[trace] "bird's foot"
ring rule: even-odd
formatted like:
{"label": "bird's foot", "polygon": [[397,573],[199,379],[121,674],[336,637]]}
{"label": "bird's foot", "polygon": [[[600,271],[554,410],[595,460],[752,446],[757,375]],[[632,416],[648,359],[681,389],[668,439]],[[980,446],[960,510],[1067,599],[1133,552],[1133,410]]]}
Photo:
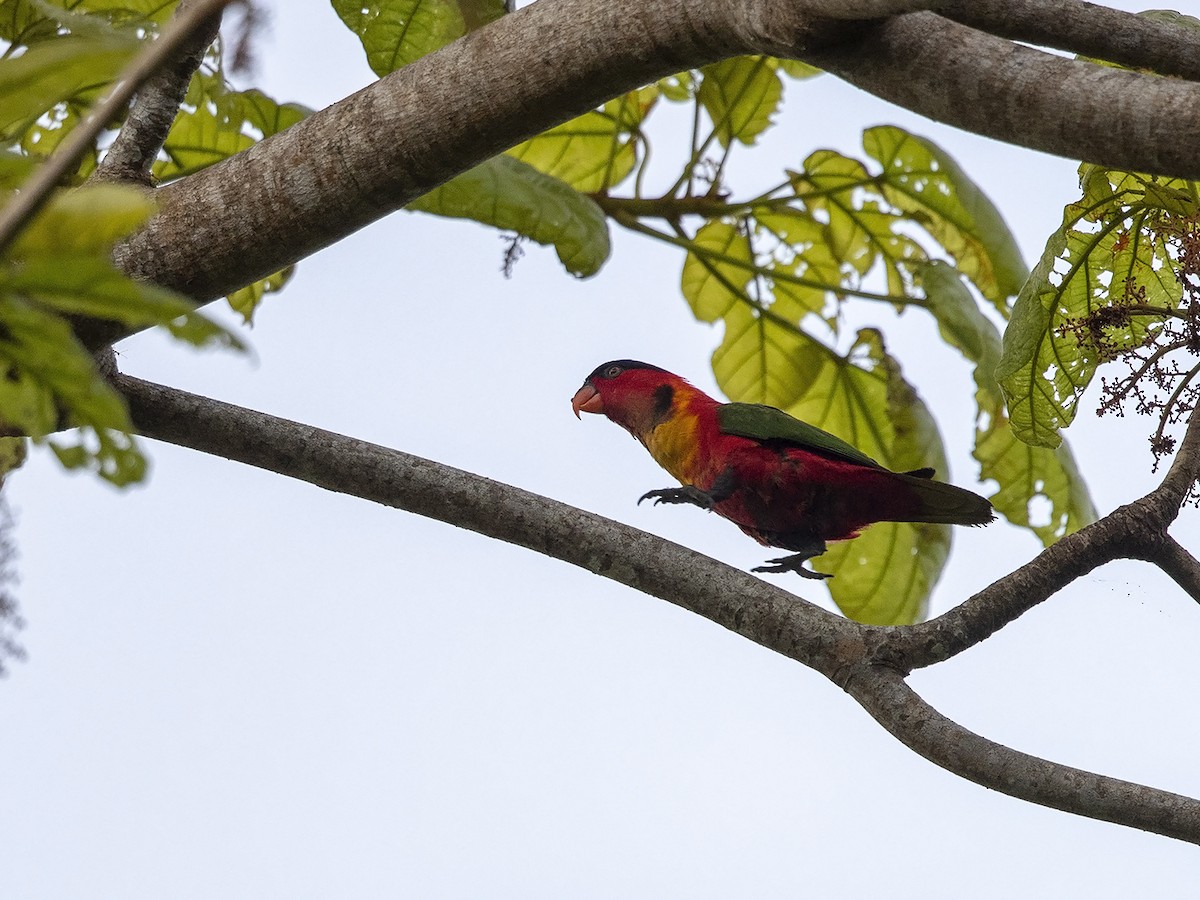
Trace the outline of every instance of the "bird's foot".
{"label": "bird's foot", "polygon": [[782,574],[790,571],[796,573],[805,578],[817,580],[824,580],[832,577],[832,575],[818,572],[803,568],[803,564],[813,557],[824,553],[827,549],[825,544],[822,542],[805,551],[789,556],[768,560],[768,564],[753,568],[752,572],[759,573]]}
{"label": "bird's foot", "polygon": [[690,485],[682,486],[684,487],[653,490],[642,495],[638,500],[638,504],[648,499],[653,499],[655,506],[661,503],[674,504],[693,504],[710,511],[717,500],[710,494]]}

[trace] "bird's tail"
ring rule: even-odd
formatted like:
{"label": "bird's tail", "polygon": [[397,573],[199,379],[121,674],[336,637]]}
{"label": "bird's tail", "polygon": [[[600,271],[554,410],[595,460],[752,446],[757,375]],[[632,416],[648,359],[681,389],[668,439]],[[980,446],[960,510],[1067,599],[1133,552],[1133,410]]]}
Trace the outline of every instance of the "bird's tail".
{"label": "bird's tail", "polygon": [[978,526],[987,524],[995,519],[994,509],[988,500],[968,490],[949,484],[931,480],[924,470],[919,470],[919,474],[894,473],[893,477],[901,482],[909,489],[912,505],[901,515],[894,517],[891,521],[920,522]]}

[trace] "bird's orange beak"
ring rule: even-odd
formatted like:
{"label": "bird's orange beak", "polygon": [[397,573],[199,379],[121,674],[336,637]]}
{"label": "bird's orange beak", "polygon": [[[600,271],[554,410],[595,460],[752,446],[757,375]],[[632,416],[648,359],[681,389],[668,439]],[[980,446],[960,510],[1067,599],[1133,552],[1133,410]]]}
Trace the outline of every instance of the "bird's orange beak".
{"label": "bird's orange beak", "polygon": [[577,418],[581,418],[580,411],[599,414],[605,412],[601,396],[591,384],[585,383],[574,395],[571,402],[572,409]]}

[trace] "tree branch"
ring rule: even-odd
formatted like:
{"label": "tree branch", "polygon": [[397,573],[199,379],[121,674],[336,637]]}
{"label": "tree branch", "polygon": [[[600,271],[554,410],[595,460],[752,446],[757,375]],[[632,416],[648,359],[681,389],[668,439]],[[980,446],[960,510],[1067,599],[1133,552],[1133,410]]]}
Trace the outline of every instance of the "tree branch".
{"label": "tree branch", "polygon": [[887,663],[902,628],[876,629],[845,620],[759,579],[655,536],[489,479],[386,448],[118,374],[113,381],[127,398],[135,425],[146,436],[243,462],[335,491],[434,518],[561,559],[697,613],[761,645],[807,665],[843,687],[883,725],[909,747],[952,772],[1020,798],[1063,810],[1200,844],[1200,802],[1031,757],[981,738],[938,714],[904,684],[902,674]]}
{"label": "tree branch", "polygon": [[1174,460],[1162,483],[1145,497],[1117,509],[1096,522],[1056,542],[1026,564],[937,618],[905,628],[894,629],[883,657],[903,672],[940,662],[984,640],[1079,577],[1117,558],[1135,558],[1154,562],[1175,579],[1190,595],[1199,600],[1200,573],[1187,562],[1193,558],[1166,533],[1200,474],[1200,414],[1193,414]]}
{"label": "tree branch", "polygon": [[[944,122],[1015,143],[1119,168],[1200,178],[1200,85],[1054,57],[922,12],[870,24],[815,18],[802,0],[608,0],[558,0],[524,7],[413,63],[286,131],[160,191],[160,213],[116,251],[117,261],[129,275],[165,285],[202,303],[277,271],[412,201],[462,171],[614,96],[677,71],[747,52],[791,56],[816,64],[885,99]],[[124,335],[118,325],[96,323],[79,334],[92,349]]]}
{"label": "tree branch", "polygon": [[942,16],[1000,37],[1058,49],[1135,68],[1145,68],[1160,74],[1200,81],[1200,31],[1172,26],[1164,22],[1078,0],[954,0],[937,7]]}
{"label": "tree branch", "polygon": [[898,672],[877,667],[847,686],[847,691],[891,734],[918,754],[953,773],[981,785],[1021,799],[1066,812],[1136,828],[1193,843],[1200,843],[1200,803],[1192,798],[1058,764],[1001,745],[976,734],[940,714],[915,693]]}
{"label": "tree branch", "polygon": [[173,15],[174,20],[181,19],[197,6],[206,7],[208,17],[198,22],[192,30],[188,31],[174,58],[165,62],[137,93],[136,99],[120,131],[92,176],[93,180],[131,181],[147,186],[151,184],[150,169],[167,136],[186,94],[191,77],[199,67],[207,49],[219,33],[224,3],[215,4],[206,0],[181,0]]}
{"label": "tree branch", "polygon": [[858,39],[800,54],[804,60],[886,100],[939,121],[986,136],[1038,150],[1120,169],[1200,179],[1200,154],[1195,143],[1185,148],[1176,142],[1200,140],[1200,85],[1055,56],[960,25],[933,13],[916,13],[889,19],[862,30]]}
{"label": "tree branch", "polygon": [[487,478],[385,447],[119,374],[112,381],[126,397],[135,426],[145,436],[240,462],[334,491],[442,521],[562,560],[689,610],[830,676],[861,660],[870,628],[839,617],[756,577],[645,532]]}
{"label": "tree branch", "polygon": [[1146,554],[1143,558],[1155,564],[1175,581],[1193,600],[1200,602],[1200,562],[1175,540],[1168,535],[1164,535],[1152,551]]}

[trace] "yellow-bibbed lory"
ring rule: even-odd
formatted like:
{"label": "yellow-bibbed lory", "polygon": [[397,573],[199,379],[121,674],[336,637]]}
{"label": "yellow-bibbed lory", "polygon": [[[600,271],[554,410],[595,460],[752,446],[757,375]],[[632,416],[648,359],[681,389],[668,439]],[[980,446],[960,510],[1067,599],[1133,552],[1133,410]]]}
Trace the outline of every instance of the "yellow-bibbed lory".
{"label": "yellow-bibbed lory", "polygon": [[634,360],[614,360],[595,368],[572,399],[572,410],[603,414],[630,432],[683,487],[648,491],[638,500],[653,499],[655,503],[690,503],[717,512],[762,544],[791,551],[795,554],[773,560],[753,572],[795,572],[810,578],[830,577],[801,567],[804,562],[827,551],[826,542],[853,538],[866,526],[878,522],[907,522],[985,525],[995,518],[989,501],[957,486],[933,481],[932,467],[897,474],[839,438],[768,405],[718,402],[671,372]]}

